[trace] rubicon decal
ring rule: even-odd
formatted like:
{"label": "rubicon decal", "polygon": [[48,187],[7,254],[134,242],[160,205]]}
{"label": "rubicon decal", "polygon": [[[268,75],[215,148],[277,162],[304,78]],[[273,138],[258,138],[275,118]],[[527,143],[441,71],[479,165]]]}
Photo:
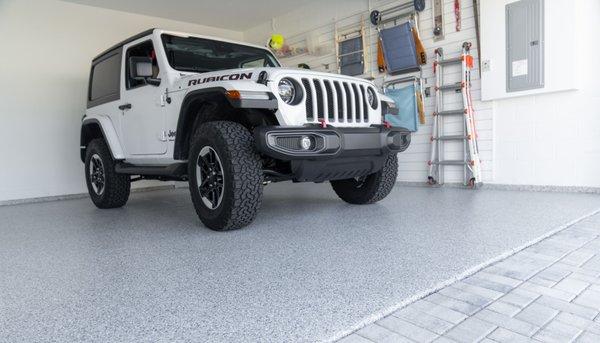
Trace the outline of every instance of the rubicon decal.
{"label": "rubicon decal", "polygon": [[188,82],[188,86],[197,85],[205,83],[218,81],[229,80],[238,80],[251,79],[253,73],[251,72],[249,73],[243,73],[229,74],[218,76],[207,77],[202,79],[197,79],[191,80]]}

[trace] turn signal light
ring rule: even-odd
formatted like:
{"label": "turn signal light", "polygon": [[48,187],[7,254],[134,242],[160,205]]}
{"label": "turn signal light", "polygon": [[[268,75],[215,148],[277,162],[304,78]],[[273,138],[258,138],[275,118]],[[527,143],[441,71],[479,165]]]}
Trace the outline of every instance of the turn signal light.
{"label": "turn signal light", "polygon": [[225,92],[225,95],[230,99],[235,100],[239,100],[241,99],[241,95],[239,91],[235,90],[229,90]]}

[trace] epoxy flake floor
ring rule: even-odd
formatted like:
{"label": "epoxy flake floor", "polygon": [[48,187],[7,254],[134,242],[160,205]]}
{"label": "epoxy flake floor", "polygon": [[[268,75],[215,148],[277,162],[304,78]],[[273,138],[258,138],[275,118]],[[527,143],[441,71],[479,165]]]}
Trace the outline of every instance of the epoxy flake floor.
{"label": "epoxy flake floor", "polygon": [[267,342],[328,340],[374,314],[383,313],[404,300],[489,259],[600,208],[600,197],[596,195],[399,187],[384,201],[371,206],[350,206],[338,200],[327,184],[277,184],[266,187],[261,213],[251,226],[241,230],[221,233],[205,229],[194,214],[187,189],[134,193],[126,207],[114,210],[98,210],[86,199],[0,207],[0,341],[20,342],[45,341],[153,341]]}

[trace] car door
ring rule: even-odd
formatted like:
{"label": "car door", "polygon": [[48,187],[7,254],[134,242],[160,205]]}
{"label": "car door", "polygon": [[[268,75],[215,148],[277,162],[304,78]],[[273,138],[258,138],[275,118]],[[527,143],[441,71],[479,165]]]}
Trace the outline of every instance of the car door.
{"label": "car door", "polygon": [[122,141],[126,155],[130,156],[149,155],[164,155],[167,150],[167,140],[164,132],[165,126],[165,109],[161,102],[161,98],[165,91],[164,85],[153,85],[143,80],[133,78],[130,73],[130,57],[152,57],[153,78],[158,78],[160,73],[160,66],[157,60],[152,40],[148,39],[131,43],[124,46],[122,71],[121,98],[119,109],[121,113],[121,125]]}

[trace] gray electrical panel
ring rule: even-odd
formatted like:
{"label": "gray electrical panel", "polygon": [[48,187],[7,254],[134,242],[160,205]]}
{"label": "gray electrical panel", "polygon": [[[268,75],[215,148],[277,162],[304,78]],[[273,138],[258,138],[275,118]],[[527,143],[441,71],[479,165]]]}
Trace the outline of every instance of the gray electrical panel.
{"label": "gray electrical panel", "polygon": [[540,88],[544,87],[544,0],[521,0],[506,5],[506,48],[507,52],[506,67],[507,72],[506,83],[506,92],[512,92]]}

